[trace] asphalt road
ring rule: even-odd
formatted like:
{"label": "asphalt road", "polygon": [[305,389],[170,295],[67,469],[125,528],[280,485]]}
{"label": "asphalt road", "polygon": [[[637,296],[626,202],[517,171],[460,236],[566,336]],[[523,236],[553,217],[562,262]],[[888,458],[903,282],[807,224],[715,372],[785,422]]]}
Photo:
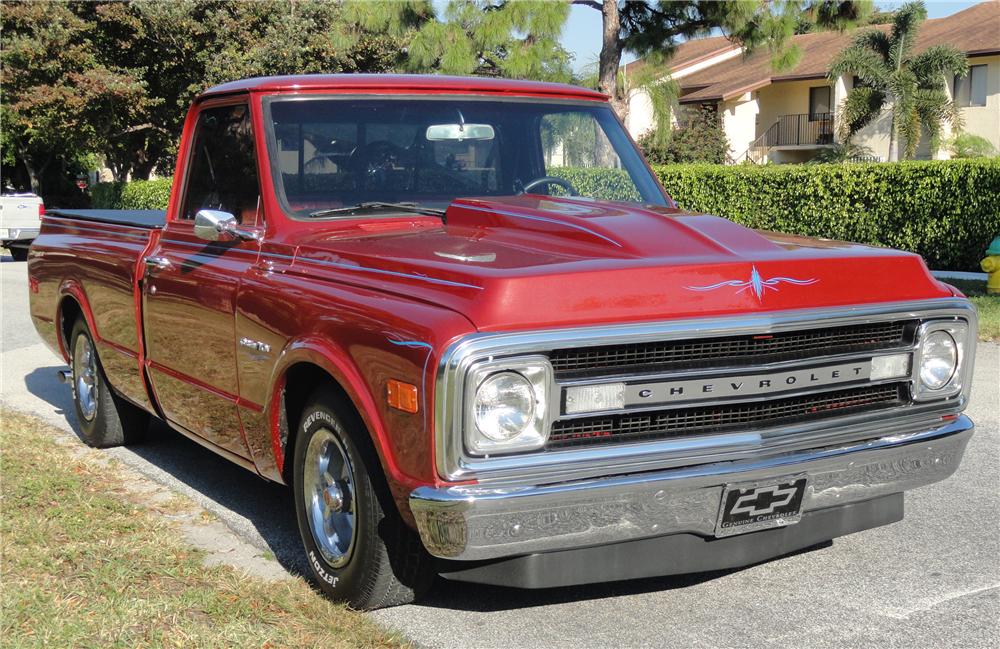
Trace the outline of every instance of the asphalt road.
{"label": "asphalt road", "polygon": [[[528,591],[441,582],[422,604],[375,612],[371,616],[425,647],[797,647],[996,647],[1000,635],[1000,345],[979,344],[970,415],[978,424],[960,471],[949,480],[907,494],[904,522],[846,537],[818,549],[743,570],[542,591]],[[268,484],[160,425],[154,427],[147,442],[132,448],[106,451],[146,476],[195,499],[248,542],[271,551],[291,572],[300,572],[299,543],[287,490]],[[25,265],[3,257],[0,267],[2,349],[0,403],[34,414],[69,431],[75,424],[68,388],[55,381],[61,362],[40,343],[28,319]]]}

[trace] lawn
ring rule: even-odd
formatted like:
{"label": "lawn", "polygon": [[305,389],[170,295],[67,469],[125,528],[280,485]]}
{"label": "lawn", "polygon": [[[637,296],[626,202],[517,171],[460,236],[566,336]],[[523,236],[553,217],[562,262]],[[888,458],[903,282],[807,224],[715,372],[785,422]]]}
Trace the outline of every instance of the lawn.
{"label": "lawn", "polygon": [[987,295],[986,290],[986,282],[975,280],[945,279],[944,281],[955,286],[965,294],[976,306],[979,316],[979,339],[1000,342],[1000,295]]}
{"label": "lawn", "polygon": [[299,578],[271,582],[248,576],[227,566],[205,567],[200,552],[190,547],[169,523],[134,501],[117,474],[97,451],[74,453],[52,441],[61,434],[33,418],[0,409],[0,512],[0,638],[4,647],[48,646],[53,647],[395,647],[406,646],[362,615],[326,600]]}

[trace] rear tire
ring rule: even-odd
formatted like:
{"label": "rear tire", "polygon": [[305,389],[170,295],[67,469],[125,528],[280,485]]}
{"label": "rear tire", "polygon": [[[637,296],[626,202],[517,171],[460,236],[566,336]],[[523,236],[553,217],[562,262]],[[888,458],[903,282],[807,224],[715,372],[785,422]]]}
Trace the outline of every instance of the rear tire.
{"label": "rear tire", "polygon": [[428,590],[434,578],[430,556],[423,547],[417,534],[402,521],[391,498],[376,454],[363,424],[348,405],[328,390],[318,390],[310,399],[299,422],[293,461],[293,491],[299,529],[308,562],[319,586],[327,595],[356,609],[370,610],[410,603]]}
{"label": "rear tire", "polygon": [[27,260],[29,252],[27,248],[13,247],[9,247],[9,252],[14,261],[18,262],[22,262]]}
{"label": "rear tire", "polygon": [[84,320],[80,318],[74,324],[70,338],[70,355],[72,374],[72,388],[75,410],[83,441],[90,446],[100,448],[118,446],[133,442],[140,438],[148,425],[148,414],[120,397],[111,390],[101,364],[91,335]]}

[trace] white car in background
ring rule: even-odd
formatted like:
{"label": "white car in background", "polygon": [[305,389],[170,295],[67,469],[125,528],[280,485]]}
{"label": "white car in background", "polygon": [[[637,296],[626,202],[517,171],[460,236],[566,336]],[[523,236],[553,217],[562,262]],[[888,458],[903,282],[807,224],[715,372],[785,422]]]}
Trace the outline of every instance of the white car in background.
{"label": "white car in background", "polygon": [[0,194],[0,246],[7,248],[15,261],[23,261],[27,259],[29,245],[38,234],[40,226],[41,218],[45,211],[43,201],[39,196],[29,193]]}

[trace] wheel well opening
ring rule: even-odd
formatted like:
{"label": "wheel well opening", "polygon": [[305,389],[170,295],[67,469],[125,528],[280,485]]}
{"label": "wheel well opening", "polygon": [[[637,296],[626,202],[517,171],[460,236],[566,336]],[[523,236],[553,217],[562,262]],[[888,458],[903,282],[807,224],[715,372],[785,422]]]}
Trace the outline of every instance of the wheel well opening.
{"label": "wheel well opening", "polygon": [[285,375],[285,379],[281,397],[283,404],[282,413],[285,419],[280,422],[284,462],[282,471],[286,482],[290,483],[292,462],[290,461],[295,451],[295,443],[302,414],[310,398],[317,389],[321,387],[330,392],[338,402],[338,414],[347,417],[352,417],[361,422],[361,418],[348,394],[336,380],[322,368],[310,363],[299,363],[289,368]]}
{"label": "wheel well opening", "polygon": [[68,355],[70,347],[70,339],[73,327],[77,319],[82,317],[82,309],[77,301],[71,297],[65,297],[61,302],[59,308],[59,330],[62,337],[63,348]]}

